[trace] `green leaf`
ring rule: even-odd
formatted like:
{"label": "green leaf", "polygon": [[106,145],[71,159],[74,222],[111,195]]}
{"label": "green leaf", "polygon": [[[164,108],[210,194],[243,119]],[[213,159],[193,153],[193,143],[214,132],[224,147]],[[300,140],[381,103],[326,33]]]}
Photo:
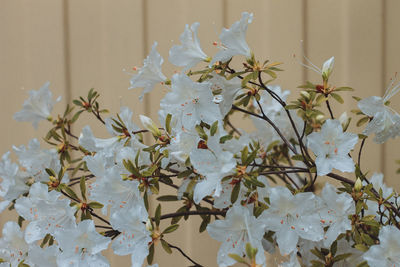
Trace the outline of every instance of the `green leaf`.
{"label": "green leaf", "polygon": [[161,211],[161,205],[159,204],[156,209],[155,214],[155,222],[158,227],[160,223]]}
{"label": "green leaf", "polygon": [[80,181],[80,185],[81,195],[84,201],[86,201],[86,183],[85,176],[84,176],[82,177],[81,177]]}
{"label": "green leaf", "polygon": [[233,259],[237,262],[240,263],[247,264],[247,262],[240,256],[236,254],[228,254],[229,257]]}
{"label": "green leaf", "polygon": [[154,242],[149,248],[149,253],[147,257],[147,261],[149,265],[151,265],[153,261],[154,257]]}
{"label": "green leaf", "polygon": [[369,117],[364,117],[360,119],[360,120],[355,124],[359,127],[363,125],[369,121]]}
{"label": "green leaf", "polygon": [[341,104],[345,103],[344,102],[343,98],[339,95],[335,93],[331,93],[330,95],[338,102]]}
{"label": "green leaf", "polygon": [[337,262],[345,259],[351,256],[353,254],[351,253],[344,253],[346,254],[341,254],[334,257],[333,260],[335,262]]}
{"label": "green leaf", "polygon": [[176,197],[178,196],[172,195],[163,195],[165,196],[161,196],[156,199],[159,201],[178,201],[180,200]]}
{"label": "green leaf", "polygon": [[366,252],[368,249],[368,247],[362,244],[356,244],[354,247],[359,250],[363,252]]}
{"label": "green leaf", "polygon": [[171,114],[167,114],[165,121],[165,127],[167,128],[165,128],[168,134],[172,133],[171,132],[171,127],[170,123],[171,123],[172,116]]}
{"label": "green leaf", "polygon": [[210,216],[206,216],[205,220],[204,218],[199,228],[199,232],[201,233],[205,231],[207,227],[210,222]]}
{"label": "green leaf", "polygon": [[71,123],[74,123],[76,120],[77,122],[77,120],[81,114],[84,110],[79,110],[81,111],[76,112],[72,118],[71,121]]}
{"label": "green leaf", "polygon": [[195,128],[198,134],[202,139],[207,140],[208,138],[208,137],[204,130],[200,125],[196,125]]}
{"label": "green leaf", "polygon": [[239,193],[240,189],[240,187],[241,183],[239,182],[235,184],[232,191],[231,196],[231,203],[234,204],[238,198]]}
{"label": "green leaf", "polygon": [[91,202],[87,205],[91,208],[94,209],[100,209],[104,207],[104,205],[98,202],[97,202],[93,201],[95,202]]}
{"label": "green leaf", "polygon": [[57,177],[56,173],[51,169],[46,168],[45,170],[48,175],[50,176]]}
{"label": "green leaf", "polygon": [[62,184],[63,186],[61,188],[66,191],[67,194],[71,197],[77,200],[79,200],[78,196],[76,194],[71,188],[64,184]]}
{"label": "green leaf", "polygon": [[212,136],[214,136],[218,129],[218,121],[216,121],[211,125],[210,134]]}
{"label": "green leaf", "polygon": [[74,100],[72,101],[73,103],[74,104],[78,106],[83,107],[82,102],[78,100]]}
{"label": "green leaf", "polygon": [[234,137],[231,135],[224,135],[226,136],[222,136],[220,139],[220,143],[222,144],[229,140],[230,140]]}
{"label": "green leaf", "polygon": [[164,234],[171,233],[178,229],[179,225],[178,224],[174,224],[169,226],[161,233]]}
{"label": "green leaf", "polygon": [[354,91],[354,89],[350,87],[337,87],[339,88],[335,88],[334,91]]}
{"label": "green leaf", "polygon": [[162,246],[167,253],[170,254],[172,253],[172,251],[169,245],[165,240],[161,239],[161,242]]}

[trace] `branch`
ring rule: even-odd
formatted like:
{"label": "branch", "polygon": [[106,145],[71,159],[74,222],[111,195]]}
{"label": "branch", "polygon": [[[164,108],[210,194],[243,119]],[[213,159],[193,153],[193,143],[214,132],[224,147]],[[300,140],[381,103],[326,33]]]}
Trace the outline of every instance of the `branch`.
{"label": "branch", "polygon": [[166,242],[167,242],[168,246],[177,250],[187,259],[195,265],[192,267],[204,267],[193,260],[178,247],[173,245],[164,240]]}

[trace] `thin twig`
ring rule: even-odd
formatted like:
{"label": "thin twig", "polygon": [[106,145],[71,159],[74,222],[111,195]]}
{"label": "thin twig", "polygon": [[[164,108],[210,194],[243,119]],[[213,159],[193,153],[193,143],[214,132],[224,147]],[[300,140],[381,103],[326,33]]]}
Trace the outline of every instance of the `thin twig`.
{"label": "thin twig", "polygon": [[187,259],[195,265],[192,267],[203,267],[203,266],[196,262],[192,259],[186,254],[178,247],[171,244],[167,242],[168,246],[177,250]]}

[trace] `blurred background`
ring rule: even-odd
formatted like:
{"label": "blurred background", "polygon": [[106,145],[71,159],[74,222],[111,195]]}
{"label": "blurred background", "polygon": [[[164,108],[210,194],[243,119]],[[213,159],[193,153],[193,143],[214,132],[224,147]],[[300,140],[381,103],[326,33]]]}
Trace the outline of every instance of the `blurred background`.
{"label": "blurred background", "polygon": [[[0,155],[10,150],[13,145],[27,144],[32,137],[41,138],[48,128],[47,122],[42,122],[36,132],[30,124],[13,122],[12,115],[19,110],[31,89],[39,89],[47,80],[55,97],[62,96],[62,102],[57,104],[53,115],[64,111],[65,104],[81,95],[86,95],[89,88],[94,88],[102,94],[100,102],[114,114],[123,106],[129,106],[137,115],[145,114],[156,120],[160,100],[165,92],[164,87],[157,88],[140,103],[138,99],[141,89],[128,90],[130,74],[135,66],[140,67],[154,41],[159,41],[158,51],[164,58],[163,73],[169,76],[179,69],[167,62],[169,48],[174,44],[179,44],[179,36],[183,31],[185,24],[200,22],[199,35],[203,51],[212,56],[217,50],[212,43],[217,40],[222,27],[228,27],[241,16],[242,11],[254,12],[254,19],[248,30],[247,39],[249,45],[259,60],[283,61],[283,71],[275,82],[285,89],[290,89],[293,96],[301,90],[296,87],[308,80],[316,83],[320,81],[317,74],[307,70],[298,63],[305,54],[318,66],[331,56],[335,56],[335,68],[330,80],[332,85],[353,87],[356,91],[345,94],[345,104],[335,106],[334,113],[338,117],[342,112],[357,108],[352,96],[366,97],[373,95],[382,96],[389,81],[400,68],[400,36],[398,32],[400,24],[400,2],[396,0],[324,0],[251,0],[77,0],[0,0],[0,119],[2,127],[0,134]],[[216,266],[216,255],[220,245],[208,237],[207,233],[198,234],[199,219],[193,218],[168,238],[171,243],[180,247],[194,259],[205,266]],[[382,146],[367,141],[362,160],[365,171],[385,173],[385,182],[396,188],[400,188],[399,176],[395,174],[398,167],[395,160],[400,158],[400,144],[398,140],[390,140]],[[169,257],[159,245],[156,249],[156,261],[161,266],[186,266],[191,265],[176,251]],[[130,266],[130,257],[116,257],[107,252],[112,266]],[[97,136],[107,136],[104,129],[89,117],[81,116],[82,120],[91,124]],[[392,107],[400,112],[400,95],[392,98]],[[9,212],[0,215],[1,228],[4,222],[12,218]],[[170,205],[163,212],[174,212],[178,208]],[[83,122],[72,130],[79,135]],[[353,118],[351,130],[361,132],[354,126],[357,119]],[[244,127],[245,123],[238,120],[236,125]]]}

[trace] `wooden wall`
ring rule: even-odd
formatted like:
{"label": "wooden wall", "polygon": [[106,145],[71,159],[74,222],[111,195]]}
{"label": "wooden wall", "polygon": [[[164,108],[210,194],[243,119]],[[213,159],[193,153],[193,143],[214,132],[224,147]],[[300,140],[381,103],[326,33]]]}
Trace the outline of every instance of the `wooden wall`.
{"label": "wooden wall", "polygon": [[[175,69],[167,60],[168,51],[172,44],[177,43],[185,24],[197,21],[201,23],[199,31],[203,49],[210,55],[216,51],[212,44],[223,26],[228,27],[239,18],[242,11],[254,12],[254,20],[248,31],[248,43],[258,57],[284,62],[285,72],[280,75],[278,83],[295,93],[296,87],[308,79],[318,79],[317,75],[303,68],[298,62],[303,57],[303,50],[313,62],[318,65],[331,56],[335,56],[335,68],[332,78],[332,84],[350,86],[356,89],[355,95],[362,97],[373,95],[382,95],[389,80],[400,68],[400,38],[398,32],[400,17],[396,14],[400,7],[400,2],[395,0],[327,0],[323,1],[317,0],[151,0],[0,0],[0,119],[2,127],[0,134],[0,155],[9,150],[12,145],[26,144],[32,137],[40,137],[46,130],[44,122],[36,132],[29,124],[13,122],[12,115],[19,110],[30,89],[37,89],[47,80],[51,82],[51,89],[56,96],[62,95],[63,99],[54,112],[61,112],[67,102],[94,87],[102,94],[102,101],[114,114],[122,104],[134,108],[135,115],[146,114],[156,118],[162,88],[155,90],[141,102],[137,101],[141,90],[128,90],[130,76],[123,71],[141,65],[153,42],[158,40],[159,50],[165,60],[163,68],[165,74],[171,75]],[[171,242],[182,247],[186,252],[205,266],[216,266],[215,261],[219,244],[213,241],[204,233],[199,235],[195,232],[199,224],[198,219],[194,219],[171,237]],[[394,173],[398,167],[393,161],[400,158],[398,140],[391,140],[381,147],[368,141],[362,161],[371,172],[384,171],[387,184],[400,188],[399,177]],[[187,262],[176,252],[169,258],[159,246],[156,258],[160,266],[188,266]],[[336,107],[335,114],[355,108],[356,104],[348,92],[345,105]],[[113,266],[128,266],[129,257],[109,257]],[[393,107],[400,112],[400,95],[392,99]],[[1,214],[2,224],[9,219],[9,215]],[[304,40],[304,51],[301,47],[300,40]]]}

